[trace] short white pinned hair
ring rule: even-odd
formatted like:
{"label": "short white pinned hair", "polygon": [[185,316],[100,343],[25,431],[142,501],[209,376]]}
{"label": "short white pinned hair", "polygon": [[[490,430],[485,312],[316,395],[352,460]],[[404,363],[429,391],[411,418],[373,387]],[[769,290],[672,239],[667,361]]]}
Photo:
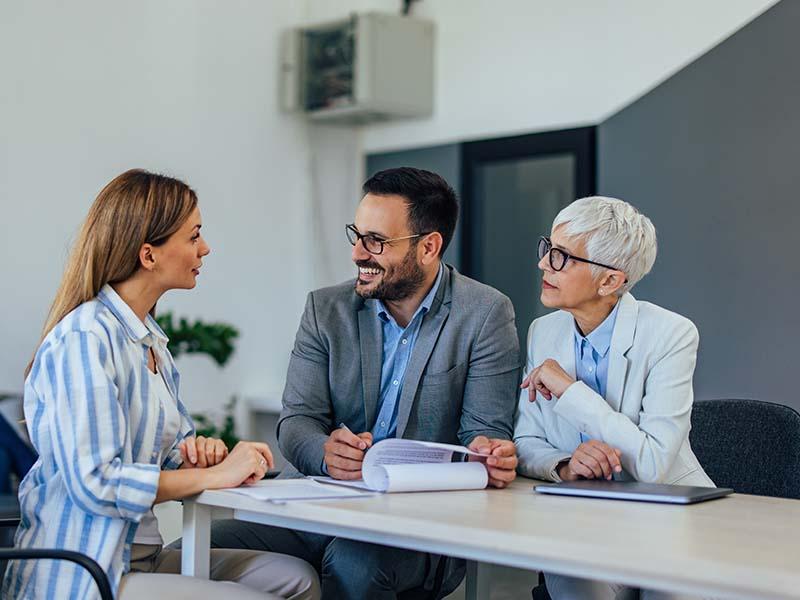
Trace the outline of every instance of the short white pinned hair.
{"label": "short white pinned hair", "polygon": [[[560,211],[554,220],[552,229],[564,224],[564,234],[571,239],[584,239],[586,246],[587,258],[611,266],[626,273],[627,281],[616,293],[621,296],[628,291],[650,271],[655,261],[657,250],[656,232],[651,220],[627,202],[613,198],[598,196],[577,199]],[[595,276],[603,272],[603,267],[590,265]]]}

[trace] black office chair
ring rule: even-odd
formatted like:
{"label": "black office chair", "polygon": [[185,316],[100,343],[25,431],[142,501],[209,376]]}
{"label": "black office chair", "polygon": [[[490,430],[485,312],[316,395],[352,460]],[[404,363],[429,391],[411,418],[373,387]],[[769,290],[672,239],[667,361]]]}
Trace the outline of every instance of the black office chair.
{"label": "black office chair", "polygon": [[538,576],[538,585],[531,590],[533,600],[552,600],[547,589],[545,582],[544,574],[541,571]]}
{"label": "black office chair", "polygon": [[[800,413],[789,407],[764,401],[731,399],[698,401],[694,404],[691,419],[690,444],[704,470],[718,486],[731,488],[740,493],[796,499],[800,499],[800,430]],[[551,600],[540,575],[540,584],[532,592],[533,600]]]}
{"label": "black office chair", "polygon": [[[20,514],[18,498],[15,494],[0,494],[0,548],[11,548],[14,544],[14,535],[20,519]],[[6,561],[0,558],[0,578],[1,580],[6,568]]]}
{"label": "black office chair", "polygon": [[730,487],[739,493],[800,499],[800,413],[786,406],[762,401],[732,399],[699,401],[694,404],[691,421],[690,443],[695,454],[709,477],[720,487]]}
{"label": "black office chair", "polygon": [[65,560],[73,562],[81,566],[87,570],[95,581],[102,600],[114,600],[111,586],[105,573],[97,562],[90,558],[77,552],[64,550],[42,549],[8,549],[4,548],[0,550],[0,557],[3,561],[22,559],[38,559]]}
{"label": "black office chair", "polygon": [[[76,563],[88,571],[96,584],[102,600],[114,600],[112,589],[107,576],[98,563],[85,555],[73,551],[49,549],[23,549],[0,547],[0,581],[4,574],[8,560],[36,560],[40,559],[59,560],[65,560]],[[15,495],[0,495],[0,532],[3,538],[4,545],[13,544],[13,533],[19,523],[20,517],[18,500]]]}

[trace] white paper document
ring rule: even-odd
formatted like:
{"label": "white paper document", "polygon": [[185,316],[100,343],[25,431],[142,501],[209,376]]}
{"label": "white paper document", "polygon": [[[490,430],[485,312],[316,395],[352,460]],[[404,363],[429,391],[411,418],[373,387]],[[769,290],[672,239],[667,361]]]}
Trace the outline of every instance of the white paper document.
{"label": "white paper document", "polygon": [[256,499],[276,503],[282,503],[291,501],[333,499],[342,499],[364,497],[371,495],[362,491],[341,487],[335,488],[321,484],[309,478],[299,479],[265,480],[255,484],[242,486],[225,490],[226,491],[250,497]]}
{"label": "white paper document", "polygon": [[362,466],[363,480],[347,481],[319,477],[313,479],[325,483],[332,483],[343,487],[386,492],[436,491],[478,489],[484,489],[488,483],[488,476],[485,466],[480,462],[452,462],[454,454],[482,456],[462,446],[431,442],[400,439],[386,439],[376,444],[366,453]]}

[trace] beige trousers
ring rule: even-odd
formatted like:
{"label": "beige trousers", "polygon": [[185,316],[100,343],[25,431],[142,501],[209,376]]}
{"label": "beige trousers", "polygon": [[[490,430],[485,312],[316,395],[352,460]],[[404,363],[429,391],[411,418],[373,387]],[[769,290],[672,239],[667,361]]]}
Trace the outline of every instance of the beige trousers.
{"label": "beige trousers", "polygon": [[226,549],[211,549],[210,580],[196,578],[180,575],[181,561],[181,550],[169,549],[156,545],[134,544],[131,551],[131,571],[122,577],[117,600],[194,600],[234,598],[244,600],[286,599],[295,600],[318,600],[320,596],[320,585],[316,571],[306,561],[279,553]]}

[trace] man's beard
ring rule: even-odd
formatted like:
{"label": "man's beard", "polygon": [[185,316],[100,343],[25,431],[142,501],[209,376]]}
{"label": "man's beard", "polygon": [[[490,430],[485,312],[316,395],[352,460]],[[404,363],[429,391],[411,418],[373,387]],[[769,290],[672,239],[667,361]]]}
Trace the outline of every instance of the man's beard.
{"label": "man's beard", "polygon": [[[416,261],[416,249],[413,244],[400,264],[388,271],[384,270],[381,280],[374,288],[366,289],[360,287],[357,280],[355,290],[358,295],[365,299],[378,299],[384,301],[398,301],[409,297],[420,288],[425,278],[425,273]],[[370,260],[355,262],[358,267],[383,269],[378,264]]]}

